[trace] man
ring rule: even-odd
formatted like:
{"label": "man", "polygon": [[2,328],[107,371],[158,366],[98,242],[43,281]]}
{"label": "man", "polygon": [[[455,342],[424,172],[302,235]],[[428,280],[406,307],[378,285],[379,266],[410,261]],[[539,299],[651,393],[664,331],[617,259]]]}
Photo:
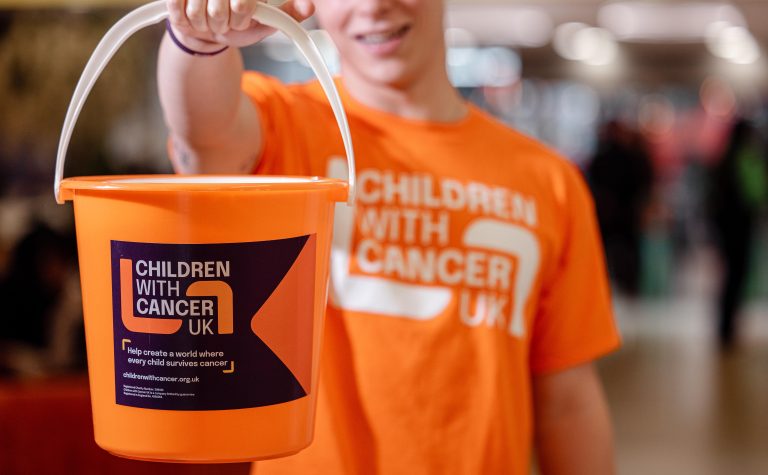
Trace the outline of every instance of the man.
{"label": "man", "polygon": [[[528,474],[531,447],[535,445],[544,474],[613,474],[610,417],[591,361],[618,346],[591,199],[577,170],[544,146],[505,127],[463,100],[451,85],[446,74],[442,0],[314,0],[314,4],[287,2],[281,7],[300,21],[314,12],[339,49],[342,74],[338,83],[349,118],[358,161],[359,197],[349,226],[335,229],[331,298],[326,323],[315,439],[311,446],[293,457],[257,463],[257,473],[389,474],[496,473]],[[344,152],[329,108],[317,84],[287,86],[257,73],[244,73],[237,47],[252,44],[272,32],[250,20],[255,0],[169,0],[173,37],[164,39],[159,62],[160,93],[171,135],[172,158],[178,172],[326,175],[334,172]]]}

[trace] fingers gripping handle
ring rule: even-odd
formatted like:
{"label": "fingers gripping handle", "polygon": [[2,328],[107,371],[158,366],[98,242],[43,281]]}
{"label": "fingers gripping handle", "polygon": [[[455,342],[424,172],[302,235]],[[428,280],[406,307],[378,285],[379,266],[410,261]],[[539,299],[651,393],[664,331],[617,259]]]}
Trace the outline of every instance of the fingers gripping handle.
{"label": "fingers gripping handle", "polygon": [[[64,203],[59,190],[63,175],[66,153],[75,124],[87,97],[97,79],[110,60],[122,44],[137,31],[143,28],[163,21],[169,15],[164,0],[157,0],[136,9],[117,22],[104,36],[94,51],[85,68],[77,85],[65,118],[57,154],[54,188],[54,193],[58,203]],[[355,196],[355,164],[350,131],[337,89],[318,49],[305,30],[291,17],[277,8],[259,2],[253,18],[261,23],[279,30],[291,39],[307,60],[318,79],[329,100],[340,130],[348,162],[348,204],[353,204]]]}

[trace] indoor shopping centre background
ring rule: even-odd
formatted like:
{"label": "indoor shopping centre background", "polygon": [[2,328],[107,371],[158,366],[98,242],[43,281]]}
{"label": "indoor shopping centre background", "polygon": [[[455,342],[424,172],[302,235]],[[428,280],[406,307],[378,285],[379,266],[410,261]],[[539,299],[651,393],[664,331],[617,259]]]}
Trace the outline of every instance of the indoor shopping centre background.
{"label": "indoor shopping centre background", "polygon": [[[768,0],[656,1],[543,0],[471,1],[448,1],[447,28],[449,74],[463,95],[504,122],[551,145],[580,167],[593,191],[613,285],[615,313],[624,338],[624,348],[599,363],[613,416],[620,474],[768,474],[768,130]],[[84,338],[71,205],[58,206],[52,194],[55,155],[65,111],[84,64],[106,30],[139,2],[128,0],[0,0],[0,474],[31,474],[46,463],[37,446],[57,443],[60,473],[118,473],[140,470],[153,474],[151,464],[116,460],[93,445],[88,411]],[[159,25],[136,34],[114,58],[88,99],[70,145],[66,175],[171,172],[166,152],[166,133],[155,85],[156,49],[164,29]],[[723,272],[732,255],[723,248],[717,209],[725,200],[720,164],[740,122],[756,132],[752,162],[744,165],[737,188],[750,198],[745,224],[737,237],[745,265],[737,268],[747,290],[737,305],[738,320],[734,339],[726,343],[718,339],[717,316],[722,294],[735,276]],[[247,66],[292,82],[312,79],[311,72],[285,37],[277,35],[242,52]],[[332,43],[311,19],[306,22],[332,69],[339,67]]]}

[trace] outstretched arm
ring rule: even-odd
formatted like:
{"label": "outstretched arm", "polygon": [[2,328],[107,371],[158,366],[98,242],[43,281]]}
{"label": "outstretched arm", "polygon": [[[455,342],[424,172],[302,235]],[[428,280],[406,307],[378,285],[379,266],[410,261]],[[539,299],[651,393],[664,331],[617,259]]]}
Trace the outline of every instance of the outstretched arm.
{"label": "outstretched arm", "polygon": [[[243,173],[251,170],[262,146],[258,112],[241,90],[240,84],[243,67],[239,47],[252,45],[275,31],[252,20],[258,0],[208,0],[207,5],[204,0],[168,0],[169,18],[174,37],[187,49],[203,53],[211,53],[221,50],[225,45],[230,47],[217,55],[194,55],[184,51],[166,34],[161,44],[158,62],[158,86],[165,119],[171,134],[172,160],[177,173]],[[312,14],[312,4],[298,0],[285,2],[281,8],[299,21]]]}
{"label": "outstretched arm", "polygon": [[615,473],[614,451],[610,418],[599,379],[592,364],[587,364],[556,373],[534,376],[533,383],[535,442],[537,448],[539,467],[543,475],[611,475]]}

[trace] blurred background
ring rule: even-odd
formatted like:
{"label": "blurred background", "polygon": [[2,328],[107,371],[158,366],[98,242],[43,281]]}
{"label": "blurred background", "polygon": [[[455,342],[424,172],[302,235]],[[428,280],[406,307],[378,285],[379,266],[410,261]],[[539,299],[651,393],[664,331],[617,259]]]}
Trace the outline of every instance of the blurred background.
{"label": "blurred background", "polygon": [[[615,311],[626,343],[622,350],[599,363],[614,418],[620,474],[768,474],[768,192],[768,0],[488,1],[448,1],[447,27],[449,75],[464,95],[503,121],[554,146],[582,169],[593,191],[614,290]],[[138,467],[105,454],[93,445],[88,408],[84,341],[71,206],[56,206],[51,192],[57,143],[66,108],[85,62],[106,30],[140,1],[122,0],[0,0],[0,303],[0,474],[67,473],[125,473]],[[70,147],[65,175],[170,172],[165,149],[166,132],[158,102],[154,74],[161,25],[137,33],[115,57],[87,100]],[[293,82],[313,77],[286,38],[277,36],[244,51],[247,66]],[[28,446],[55,439],[61,452],[50,458],[31,456]],[[333,69],[338,65],[332,44],[321,30],[312,33]],[[153,464],[140,464],[148,474]]]}

